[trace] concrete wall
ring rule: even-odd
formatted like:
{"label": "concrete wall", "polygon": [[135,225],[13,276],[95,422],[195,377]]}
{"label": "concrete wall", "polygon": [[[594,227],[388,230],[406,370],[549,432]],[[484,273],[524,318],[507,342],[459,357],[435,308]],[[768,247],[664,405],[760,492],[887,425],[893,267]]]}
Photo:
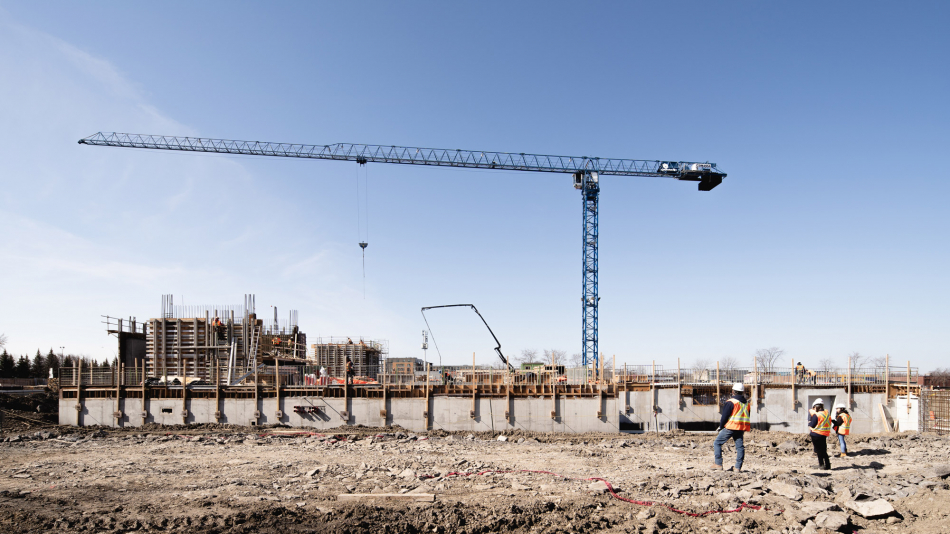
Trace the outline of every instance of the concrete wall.
{"label": "concrete wall", "polygon": [[[427,423],[424,413],[428,412],[428,428],[455,431],[499,431],[513,429],[546,432],[618,432],[632,424],[645,431],[662,431],[685,427],[692,423],[718,424],[718,406],[695,406],[691,397],[678,398],[677,389],[668,388],[651,391],[622,392],[619,398],[558,398],[555,406],[550,398],[477,398],[474,405],[475,417],[471,418],[472,399],[460,397],[430,397],[427,407],[425,398],[390,398],[386,400],[360,398],[284,397],[279,402],[274,398],[250,399],[221,399],[219,408],[213,399],[188,399],[188,418],[182,418],[182,400],[148,400],[146,422],[166,425],[215,422],[215,411],[223,412],[219,423],[240,425],[284,423],[294,427],[328,430],[344,425],[360,424],[373,427],[397,425],[412,431],[425,431]],[[781,430],[797,433],[807,433],[808,410],[815,398],[822,398],[827,408],[847,401],[847,390],[827,388],[796,388],[794,406],[791,389],[767,389],[764,398],[752,406],[750,417],[754,428]],[[74,399],[60,400],[60,424],[78,425],[137,426],[142,424],[142,399],[122,399],[119,404],[124,416],[117,422],[113,417],[116,399],[92,399],[82,400],[82,409],[77,415]],[[853,418],[852,432],[857,434],[884,432],[879,404],[886,402],[884,394],[855,393],[851,410]],[[900,430],[916,430],[918,417],[917,398],[912,399],[911,413],[907,414],[905,398],[890,401],[889,414],[899,420]],[[309,414],[294,413],[294,406],[318,407],[320,412]],[[505,416],[506,409],[511,414],[510,421]],[[553,408],[556,418],[549,416]]]}
{"label": "concrete wall", "polygon": [[[388,398],[385,405],[386,417],[381,416],[382,400],[358,398],[284,397],[278,409],[277,398],[255,399],[220,399],[221,408],[216,407],[214,399],[188,399],[185,407],[188,411],[187,419],[182,417],[182,400],[148,399],[146,422],[167,425],[216,422],[214,416],[219,409],[222,413],[219,423],[240,425],[284,423],[295,427],[329,430],[347,424],[372,426],[397,425],[416,432],[427,430],[424,414],[427,410],[429,428],[453,431],[499,431],[517,429],[546,432],[618,432],[620,417],[616,398],[557,398],[556,407],[550,398],[514,398],[509,401],[504,398],[478,398],[475,402],[475,417],[471,418],[472,399],[456,397],[431,397],[428,402],[428,411],[425,398]],[[82,409],[78,415],[78,425],[139,426],[143,423],[141,399],[122,399],[119,404],[124,416],[118,421],[113,418],[115,399],[82,399]],[[60,424],[77,425],[75,399],[61,399],[60,404]],[[294,406],[317,407],[320,412],[303,414],[294,412]],[[553,407],[557,418],[550,416]],[[506,419],[506,409],[512,420]],[[257,410],[260,417],[254,418]]]}

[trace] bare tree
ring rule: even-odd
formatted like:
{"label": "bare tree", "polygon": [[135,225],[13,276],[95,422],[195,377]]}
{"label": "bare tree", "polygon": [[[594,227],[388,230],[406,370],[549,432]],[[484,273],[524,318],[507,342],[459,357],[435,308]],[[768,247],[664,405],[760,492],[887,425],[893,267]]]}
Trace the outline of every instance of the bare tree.
{"label": "bare tree", "polygon": [[545,349],[543,352],[543,362],[546,364],[550,364],[553,358],[554,365],[564,365],[566,361],[566,352],[562,350],[552,349]]}
{"label": "bare tree", "polygon": [[755,357],[759,372],[764,372],[768,373],[773,372],[780,358],[785,355],[785,351],[777,347],[771,347],[767,349],[760,349],[756,350]]}
{"label": "bare tree", "polygon": [[537,356],[538,352],[534,349],[523,349],[519,355],[512,358],[518,363],[537,363]]}
{"label": "bare tree", "polygon": [[695,361],[692,368],[698,372],[703,372],[701,371],[709,370],[711,366],[711,360],[704,358],[700,358]]}
{"label": "bare tree", "polygon": [[825,357],[819,361],[819,370],[825,372],[829,372],[835,368],[835,363],[833,359]]}
{"label": "bare tree", "polygon": [[868,357],[864,356],[857,352],[852,352],[848,357],[850,362],[850,366],[853,373],[863,368],[868,362]]}
{"label": "bare tree", "polygon": [[0,350],[4,349],[7,343],[8,337],[4,334],[0,334]]}
{"label": "bare tree", "polygon": [[719,360],[719,365],[721,370],[730,371],[734,370],[739,368],[739,361],[734,357],[730,356],[726,356]]}
{"label": "bare tree", "polygon": [[868,365],[873,368],[877,368],[882,369],[887,366],[888,360],[886,356],[878,356],[874,357],[870,357],[868,361]]}
{"label": "bare tree", "polygon": [[583,358],[581,353],[575,353],[571,355],[569,361],[570,367],[578,368],[583,366]]}

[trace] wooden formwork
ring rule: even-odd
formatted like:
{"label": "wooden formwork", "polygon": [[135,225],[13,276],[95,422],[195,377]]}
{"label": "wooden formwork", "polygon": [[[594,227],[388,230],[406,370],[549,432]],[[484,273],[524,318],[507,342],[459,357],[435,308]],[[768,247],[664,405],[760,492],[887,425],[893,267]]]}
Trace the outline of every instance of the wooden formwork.
{"label": "wooden formwork", "polygon": [[194,377],[209,381],[221,379],[212,370],[227,365],[231,352],[229,340],[234,339],[236,364],[245,367],[254,361],[260,361],[261,353],[260,333],[263,322],[252,315],[246,324],[228,319],[222,326],[223,336],[212,326],[213,318],[154,318],[149,320],[146,341],[145,373],[147,377],[173,376]]}

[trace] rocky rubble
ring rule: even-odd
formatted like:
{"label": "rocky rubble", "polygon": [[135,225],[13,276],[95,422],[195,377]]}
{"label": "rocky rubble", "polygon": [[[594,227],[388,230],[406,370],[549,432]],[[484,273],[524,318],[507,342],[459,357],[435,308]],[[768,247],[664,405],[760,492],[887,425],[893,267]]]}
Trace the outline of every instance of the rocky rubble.
{"label": "rocky rubble", "polygon": [[[852,440],[853,457],[833,459],[833,471],[816,471],[810,451],[801,449],[800,436],[750,431],[744,471],[710,470],[712,436],[681,433],[626,435],[556,435],[515,432],[458,434],[439,432],[420,434],[394,429],[339,428],[338,433],[316,434],[287,428],[251,429],[208,427],[113,430],[63,428],[3,436],[0,451],[0,530],[4,532],[62,531],[359,532],[706,532],[798,533],[858,530],[940,532],[950,513],[948,484],[950,439],[934,436],[876,436]],[[435,503],[383,500],[374,496],[410,496],[434,493]],[[634,504],[613,498],[605,483],[591,478],[607,479],[620,497],[645,504]],[[359,495],[355,503],[336,500],[340,494]],[[696,517],[674,512],[670,508],[700,515]]]}

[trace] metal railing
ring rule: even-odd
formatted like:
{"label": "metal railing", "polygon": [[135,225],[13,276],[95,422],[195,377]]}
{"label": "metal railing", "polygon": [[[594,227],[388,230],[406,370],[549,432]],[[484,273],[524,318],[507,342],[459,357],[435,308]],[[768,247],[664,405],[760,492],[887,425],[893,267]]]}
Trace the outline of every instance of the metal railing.
{"label": "metal railing", "polygon": [[[666,369],[659,366],[626,366],[596,372],[591,368],[576,368],[548,367],[510,373],[503,369],[490,369],[449,367],[442,369],[432,366],[428,372],[428,384],[433,385],[545,385],[615,384],[620,385],[642,384],[661,387],[745,384],[813,386],[851,386],[884,385],[886,380],[899,386],[908,382],[907,367],[887,370],[881,368],[852,370],[836,369],[800,372],[793,369],[758,371],[747,368],[715,369]],[[185,371],[188,384],[199,378],[198,385],[211,385],[217,382],[223,385],[253,384],[255,373],[249,363],[242,360],[229,372],[228,364],[222,363],[216,367],[209,365],[201,370],[204,376],[196,377],[190,368]],[[288,363],[279,365],[281,386],[314,387],[342,385],[346,378],[322,375],[320,366]],[[64,367],[60,369],[60,384],[64,387],[79,385],[80,372],[82,386],[115,386],[118,373],[116,369]],[[375,376],[361,376],[358,371],[351,382],[360,385],[424,385],[427,380],[425,370],[408,373],[380,373]],[[276,365],[259,365],[256,373],[258,382],[265,385],[276,385]],[[144,370],[124,368],[122,372],[122,384],[128,386],[142,385]],[[910,383],[917,386],[919,378],[917,368],[911,368]],[[169,369],[169,381],[174,373]],[[157,378],[145,376],[146,381]]]}

